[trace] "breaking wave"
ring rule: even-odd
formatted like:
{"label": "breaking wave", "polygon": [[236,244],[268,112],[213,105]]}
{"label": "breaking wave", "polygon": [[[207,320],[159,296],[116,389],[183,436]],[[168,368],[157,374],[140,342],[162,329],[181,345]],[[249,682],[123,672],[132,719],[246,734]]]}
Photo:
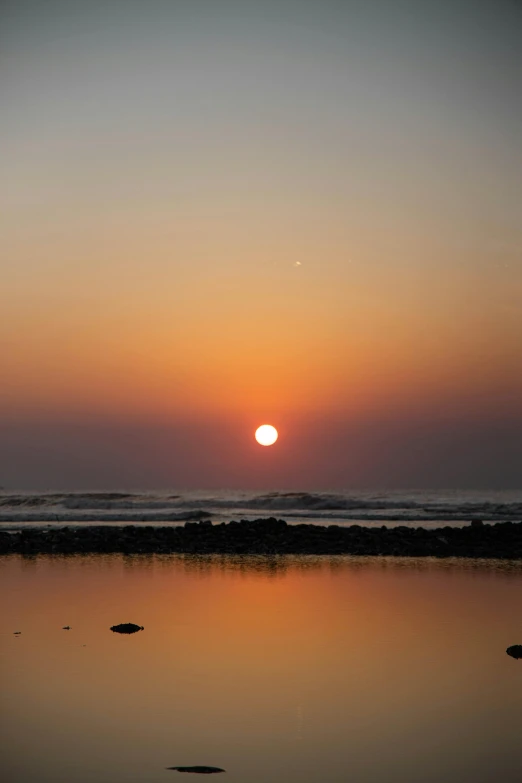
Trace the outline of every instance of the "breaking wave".
{"label": "breaking wave", "polygon": [[456,524],[478,519],[485,521],[522,520],[522,492],[392,492],[388,493],[234,492],[207,493],[200,491],[175,494],[168,492],[140,493],[131,492],[15,493],[0,492],[0,525],[4,526],[10,523],[70,523],[107,522],[124,523],[139,522],[173,524],[210,517],[216,522],[256,516],[278,514],[289,521],[329,524],[335,521],[341,523],[355,520],[361,523],[438,523]]}

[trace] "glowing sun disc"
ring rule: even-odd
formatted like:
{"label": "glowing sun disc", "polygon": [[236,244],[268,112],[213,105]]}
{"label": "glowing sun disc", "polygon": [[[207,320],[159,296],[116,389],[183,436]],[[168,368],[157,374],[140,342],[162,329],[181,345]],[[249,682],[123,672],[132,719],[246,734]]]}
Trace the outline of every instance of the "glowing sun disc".
{"label": "glowing sun disc", "polygon": [[256,430],[255,434],[255,438],[259,444],[265,446],[269,446],[274,444],[278,437],[278,433],[276,429],[271,425],[266,424],[261,426]]}

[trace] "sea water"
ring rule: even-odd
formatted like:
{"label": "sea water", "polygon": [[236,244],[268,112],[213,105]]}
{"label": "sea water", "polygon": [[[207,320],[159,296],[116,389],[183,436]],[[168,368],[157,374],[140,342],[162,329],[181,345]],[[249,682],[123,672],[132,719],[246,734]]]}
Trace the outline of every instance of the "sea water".
{"label": "sea water", "polygon": [[206,515],[215,522],[271,516],[281,517],[292,523],[380,525],[384,524],[436,526],[469,524],[472,519],[481,519],[486,522],[522,520],[522,491],[466,491],[320,492],[301,492],[187,491],[170,490],[158,492],[115,491],[111,492],[60,492],[34,493],[0,492],[0,529],[18,529],[27,525],[108,523],[113,524],[182,524],[185,520],[196,519]]}
{"label": "sea water", "polygon": [[[0,652],[2,685],[1,712],[1,768],[8,783],[181,783],[188,775],[165,769],[177,765],[213,765],[227,770],[216,778],[232,783],[480,783],[521,781],[522,663],[506,655],[506,647],[522,642],[522,563],[384,558],[126,556],[0,557]],[[118,635],[109,628],[126,621],[145,627],[134,635]]]}

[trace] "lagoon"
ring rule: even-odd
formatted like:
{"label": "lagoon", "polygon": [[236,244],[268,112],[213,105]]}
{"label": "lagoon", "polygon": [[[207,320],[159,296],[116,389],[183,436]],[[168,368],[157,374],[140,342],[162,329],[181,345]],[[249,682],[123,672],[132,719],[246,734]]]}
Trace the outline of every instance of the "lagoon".
{"label": "lagoon", "polygon": [[[8,556],[0,558],[2,706],[2,765],[9,783],[166,783],[186,780],[187,774],[165,769],[174,766],[211,765],[227,770],[218,777],[225,783],[344,783],[436,783],[440,781],[517,783],[522,777],[519,728],[522,722],[522,662],[506,656],[506,647],[522,642],[522,562],[422,558],[181,556]],[[110,627],[130,621],[145,629],[129,636],[112,633]]]}

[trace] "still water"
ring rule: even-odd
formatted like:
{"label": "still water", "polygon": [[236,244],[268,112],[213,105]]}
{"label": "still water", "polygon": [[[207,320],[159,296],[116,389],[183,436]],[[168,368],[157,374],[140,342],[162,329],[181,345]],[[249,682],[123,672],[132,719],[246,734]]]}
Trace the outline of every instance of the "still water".
{"label": "still water", "polygon": [[[522,564],[423,560],[335,558],[296,558],[84,557],[39,557],[28,559],[13,556],[0,559],[2,716],[1,769],[7,783],[169,783],[202,778],[164,769],[176,765],[214,765],[227,771],[210,779],[226,783],[362,783],[519,782],[522,778],[522,663],[505,655],[506,646],[522,642]],[[112,633],[109,627],[125,621],[144,625],[144,630],[128,637]]]}

